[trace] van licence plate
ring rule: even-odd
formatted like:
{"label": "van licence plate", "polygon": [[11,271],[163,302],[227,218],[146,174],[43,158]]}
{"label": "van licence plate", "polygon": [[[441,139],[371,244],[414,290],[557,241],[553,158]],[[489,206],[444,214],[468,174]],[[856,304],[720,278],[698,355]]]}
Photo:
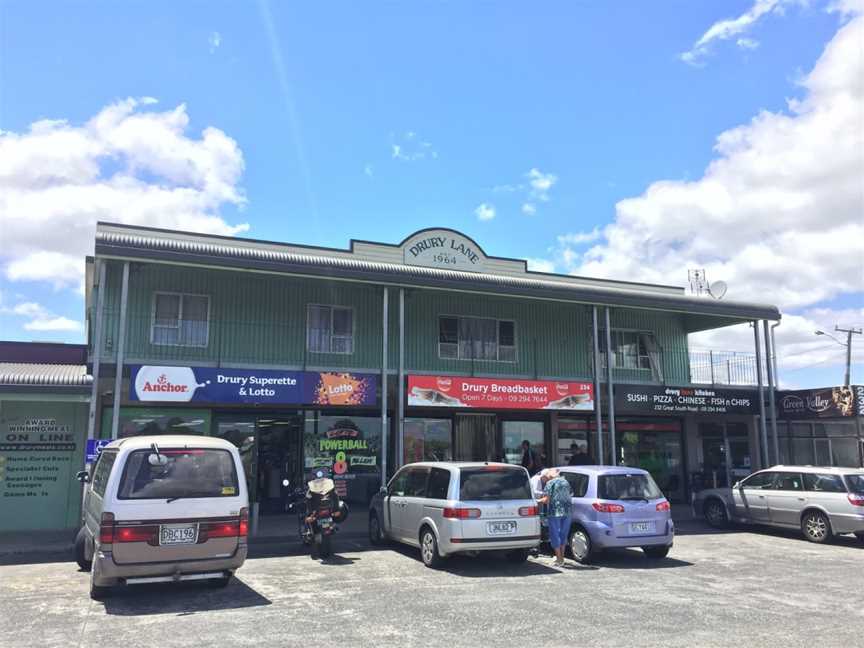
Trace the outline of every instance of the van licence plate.
{"label": "van licence plate", "polygon": [[160,546],[188,544],[196,544],[198,537],[198,524],[172,524],[170,525],[160,525]]}
{"label": "van licence plate", "polygon": [[655,522],[651,521],[647,521],[643,522],[633,522],[629,524],[629,531],[630,535],[638,535],[653,534],[655,531]]}
{"label": "van licence plate", "polygon": [[517,525],[515,521],[502,521],[498,522],[487,522],[487,535],[509,535],[515,533],[517,528]]}

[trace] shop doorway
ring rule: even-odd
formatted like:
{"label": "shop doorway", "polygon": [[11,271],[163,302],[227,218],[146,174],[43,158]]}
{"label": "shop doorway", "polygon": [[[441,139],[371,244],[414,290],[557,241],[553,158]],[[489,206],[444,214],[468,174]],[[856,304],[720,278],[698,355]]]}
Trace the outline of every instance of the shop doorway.
{"label": "shop doorway", "polygon": [[456,418],[455,430],[454,457],[455,461],[495,461],[498,455],[496,440],[496,415],[482,414],[458,414]]}
{"label": "shop doorway", "polygon": [[704,422],[699,424],[702,454],[702,473],[694,478],[694,490],[706,488],[728,487],[752,472],[752,462],[746,424],[740,423]]}

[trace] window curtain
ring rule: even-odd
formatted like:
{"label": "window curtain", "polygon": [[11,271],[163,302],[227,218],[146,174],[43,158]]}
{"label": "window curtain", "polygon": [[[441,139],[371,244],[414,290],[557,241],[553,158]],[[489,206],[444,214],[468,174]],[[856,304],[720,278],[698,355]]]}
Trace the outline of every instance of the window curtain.
{"label": "window curtain", "polygon": [[664,377],[662,363],[661,351],[653,335],[649,334],[640,334],[641,342],[647,353],[652,373],[652,378],[660,383],[664,382]]}

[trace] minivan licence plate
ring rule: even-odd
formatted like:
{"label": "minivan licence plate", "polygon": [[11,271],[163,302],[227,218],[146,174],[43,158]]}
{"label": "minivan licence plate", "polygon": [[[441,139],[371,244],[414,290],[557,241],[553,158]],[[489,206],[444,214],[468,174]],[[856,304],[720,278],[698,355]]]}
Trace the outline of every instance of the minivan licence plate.
{"label": "minivan licence plate", "polygon": [[160,540],[159,544],[162,546],[168,545],[195,544],[198,538],[198,524],[172,524],[170,525],[160,525]]}
{"label": "minivan licence plate", "polygon": [[516,532],[517,525],[515,521],[501,521],[499,522],[487,522],[487,535],[508,535]]}
{"label": "minivan licence plate", "polygon": [[629,524],[629,533],[632,535],[640,535],[651,534],[655,532],[655,523],[652,521],[646,521],[642,522],[633,522]]}

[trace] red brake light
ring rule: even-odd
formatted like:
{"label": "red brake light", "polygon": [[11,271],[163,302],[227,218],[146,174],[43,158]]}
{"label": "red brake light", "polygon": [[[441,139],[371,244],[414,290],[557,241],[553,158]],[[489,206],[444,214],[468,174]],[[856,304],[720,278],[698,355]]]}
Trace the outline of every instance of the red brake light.
{"label": "red brake light", "polygon": [[479,518],[481,517],[481,513],[480,509],[464,508],[445,508],[443,512],[444,518],[453,519],[466,519]]}
{"label": "red brake light", "polygon": [[156,526],[141,526],[139,527],[117,527],[115,534],[115,541],[120,542],[150,542],[154,538],[156,531]]}
{"label": "red brake light", "polygon": [[595,511],[606,513],[620,513],[625,511],[624,506],[619,504],[614,504],[599,502],[594,502],[592,505]]}
{"label": "red brake light", "polygon": [[848,497],[849,502],[854,506],[859,506],[864,507],[864,494],[850,493],[849,492]]}
{"label": "red brake light", "polygon": [[538,515],[538,510],[536,506],[527,506],[525,507],[521,507],[518,512],[520,516],[525,517],[530,517]]}
{"label": "red brake light", "polygon": [[111,513],[102,513],[100,520],[100,525],[99,538],[100,544],[111,544],[114,540],[114,515]]}
{"label": "red brake light", "polygon": [[671,507],[668,501],[664,500],[664,501],[660,502],[656,505],[656,509],[658,512],[663,511],[669,511]]}
{"label": "red brake light", "polygon": [[247,537],[249,528],[249,513],[248,508],[244,507],[240,510],[239,533],[240,537]]}
{"label": "red brake light", "polygon": [[235,521],[220,522],[208,523],[205,529],[202,529],[202,533],[207,539],[214,538],[223,538],[238,537],[240,534],[240,522],[239,519]]}

